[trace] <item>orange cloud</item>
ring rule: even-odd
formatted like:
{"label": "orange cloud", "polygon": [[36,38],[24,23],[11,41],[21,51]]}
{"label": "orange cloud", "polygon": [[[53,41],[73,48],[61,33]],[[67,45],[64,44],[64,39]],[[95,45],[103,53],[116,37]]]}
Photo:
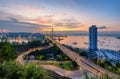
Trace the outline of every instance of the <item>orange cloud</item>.
{"label": "orange cloud", "polygon": [[1,32],[9,32],[9,30],[5,29],[1,29]]}
{"label": "orange cloud", "polygon": [[29,22],[40,24],[47,25],[51,25],[55,23],[55,20],[53,15],[47,15],[45,16],[40,17],[33,19],[29,20]]}
{"label": "orange cloud", "polygon": [[46,11],[42,8],[39,8],[28,5],[23,5],[22,7],[26,10],[37,11],[41,12]]}
{"label": "orange cloud", "polygon": [[[60,26],[62,27],[58,26],[60,27],[54,26],[53,29],[54,27],[54,31],[88,31],[88,27],[87,26],[74,28],[65,27],[64,25],[64,27]],[[43,28],[36,29],[35,32],[47,32],[51,31],[52,27],[41,27]]]}
{"label": "orange cloud", "polygon": [[45,18],[41,18],[39,19],[34,19],[29,22],[31,22],[39,24],[50,24],[51,21],[49,19]]}
{"label": "orange cloud", "polygon": [[[14,9],[10,10],[10,12],[15,14],[20,15],[27,18],[31,19],[36,18],[40,16],[43,16],[48,13],[46,9],[43,7],[39,7],[23,4],[25,5],[21,5],[15,6],[16,8],[12,8]],[[16,9],[17,8],[18,11],[16,11]]]}

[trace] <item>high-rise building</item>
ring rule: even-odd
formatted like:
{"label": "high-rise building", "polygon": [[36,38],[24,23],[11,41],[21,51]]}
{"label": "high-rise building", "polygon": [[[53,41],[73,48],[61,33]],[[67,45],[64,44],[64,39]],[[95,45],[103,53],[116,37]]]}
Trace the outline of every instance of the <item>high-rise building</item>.
{"label": "high-rise building", "polygon": [[97,29],[96,25],[92,25],[89,29],[89,50],[92,51],[96,51],[97,49]]}

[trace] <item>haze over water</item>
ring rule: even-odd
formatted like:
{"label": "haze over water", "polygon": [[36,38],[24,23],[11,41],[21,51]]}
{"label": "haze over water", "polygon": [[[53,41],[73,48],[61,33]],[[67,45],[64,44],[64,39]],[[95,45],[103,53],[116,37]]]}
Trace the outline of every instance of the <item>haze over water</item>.
{"label": "haze over water", "polygon": [[[69,45],[73,47],[82,48],[87,48],[88,50],[89,44],[89,36],[67,36],[69,37],[65,37],[64,40],[61,40],[60,43],[67,45]],[[105,49],[116,50],[120,50],[120,39],[115,38],[117,37],[102,36],[98,36],[98,48],[101,49]],[[77,44],[72,44],[75,42],[77,42]]]}

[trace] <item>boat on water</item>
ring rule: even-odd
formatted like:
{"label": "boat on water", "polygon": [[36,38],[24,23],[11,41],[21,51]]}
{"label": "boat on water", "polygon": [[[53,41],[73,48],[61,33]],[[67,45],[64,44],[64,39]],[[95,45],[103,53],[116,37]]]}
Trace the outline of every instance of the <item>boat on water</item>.
{"label": "boat on water", "polygon": [[64,39],[59,37],[58,39],[59,41],[64,40]]}
{"label": "boat on water", "polygon": [[90,44],[88,42],[84,42],[85,46],[86,45]]}
{"label": "boat on water", "polygon": [[75,45],[78,43],[76,42],[71,43],[74,45]]}

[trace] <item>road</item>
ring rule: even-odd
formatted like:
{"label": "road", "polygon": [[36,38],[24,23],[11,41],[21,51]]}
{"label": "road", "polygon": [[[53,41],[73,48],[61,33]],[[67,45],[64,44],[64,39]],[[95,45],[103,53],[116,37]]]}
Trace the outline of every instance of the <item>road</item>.
{"label": "road", "polygon": [[103,74],[106,74],[110,77],[115,78],[119,77],[119,76],[101,67],[89,61],[75,52],[65,47],[58,42],[56,41],[52,38],[48,36],[45,37],[47,38],[57,45],[65,54],[73,60],[75,60],[78,64],[79,66],[80,64],[81,68],[85,69],[91,72],[96,75],[101,76],[103,76]]}
{"label": "road", "polygon": [[85,70],[79,70],[75,71],[65,70],[61,68],[51,65],[41,65],[42,68],[53,71],[58,74],[62,76],[68,77],[73,79],[77,79],[77,78],[81,79],[82,75],[83,77],[84,71]]}
{"label": "road", "polygon": [[[62,76],[68,77],[74,79],[84,79],[85,75],[84,77],[84,70],[80,70],[82,69],[75,71],[73,71],[65,70],[61,68],[51,65],[38,65],[41,67],[45,69],[50,70]],[[23,61],[23,57],[24,55],[36,50],[46,49],[50,47],[51,46],[47,46],[43,47],[39,47],[30,49],[28,51],[24,52],[21,53],[16,60],[16,62],[20,62],[18,63],[23,64],[26,62],[24,59]],[[33,63],[38,62],[40,62],[35,60],[30,60],[28,61],[27,62]],[[90,74],[89,76],[91,76]]]}
{"label": "road", "polygon": [[[53,71],[58,74],[62,76],[63,76],[73,79],[86,79],[85,75],[85,71],[83,70],[79,70],[75,71],[65,70],[61,68],[51,65],[41,65],[40,67],[44,68],[45,69]],[[93,73],[87,72],[87,74],[89,77],[96,76],[92,74]]]}
{"label": "road", "polygon": [[50,47],[51,46],[43,46],[45,47],[40,47],[32,48],[27,51],[23,52],[17,57],[16,62],[20,62],[18,63],[24,64],[23,55],[24,57],[24,55],[36,50],[46,49]]}

